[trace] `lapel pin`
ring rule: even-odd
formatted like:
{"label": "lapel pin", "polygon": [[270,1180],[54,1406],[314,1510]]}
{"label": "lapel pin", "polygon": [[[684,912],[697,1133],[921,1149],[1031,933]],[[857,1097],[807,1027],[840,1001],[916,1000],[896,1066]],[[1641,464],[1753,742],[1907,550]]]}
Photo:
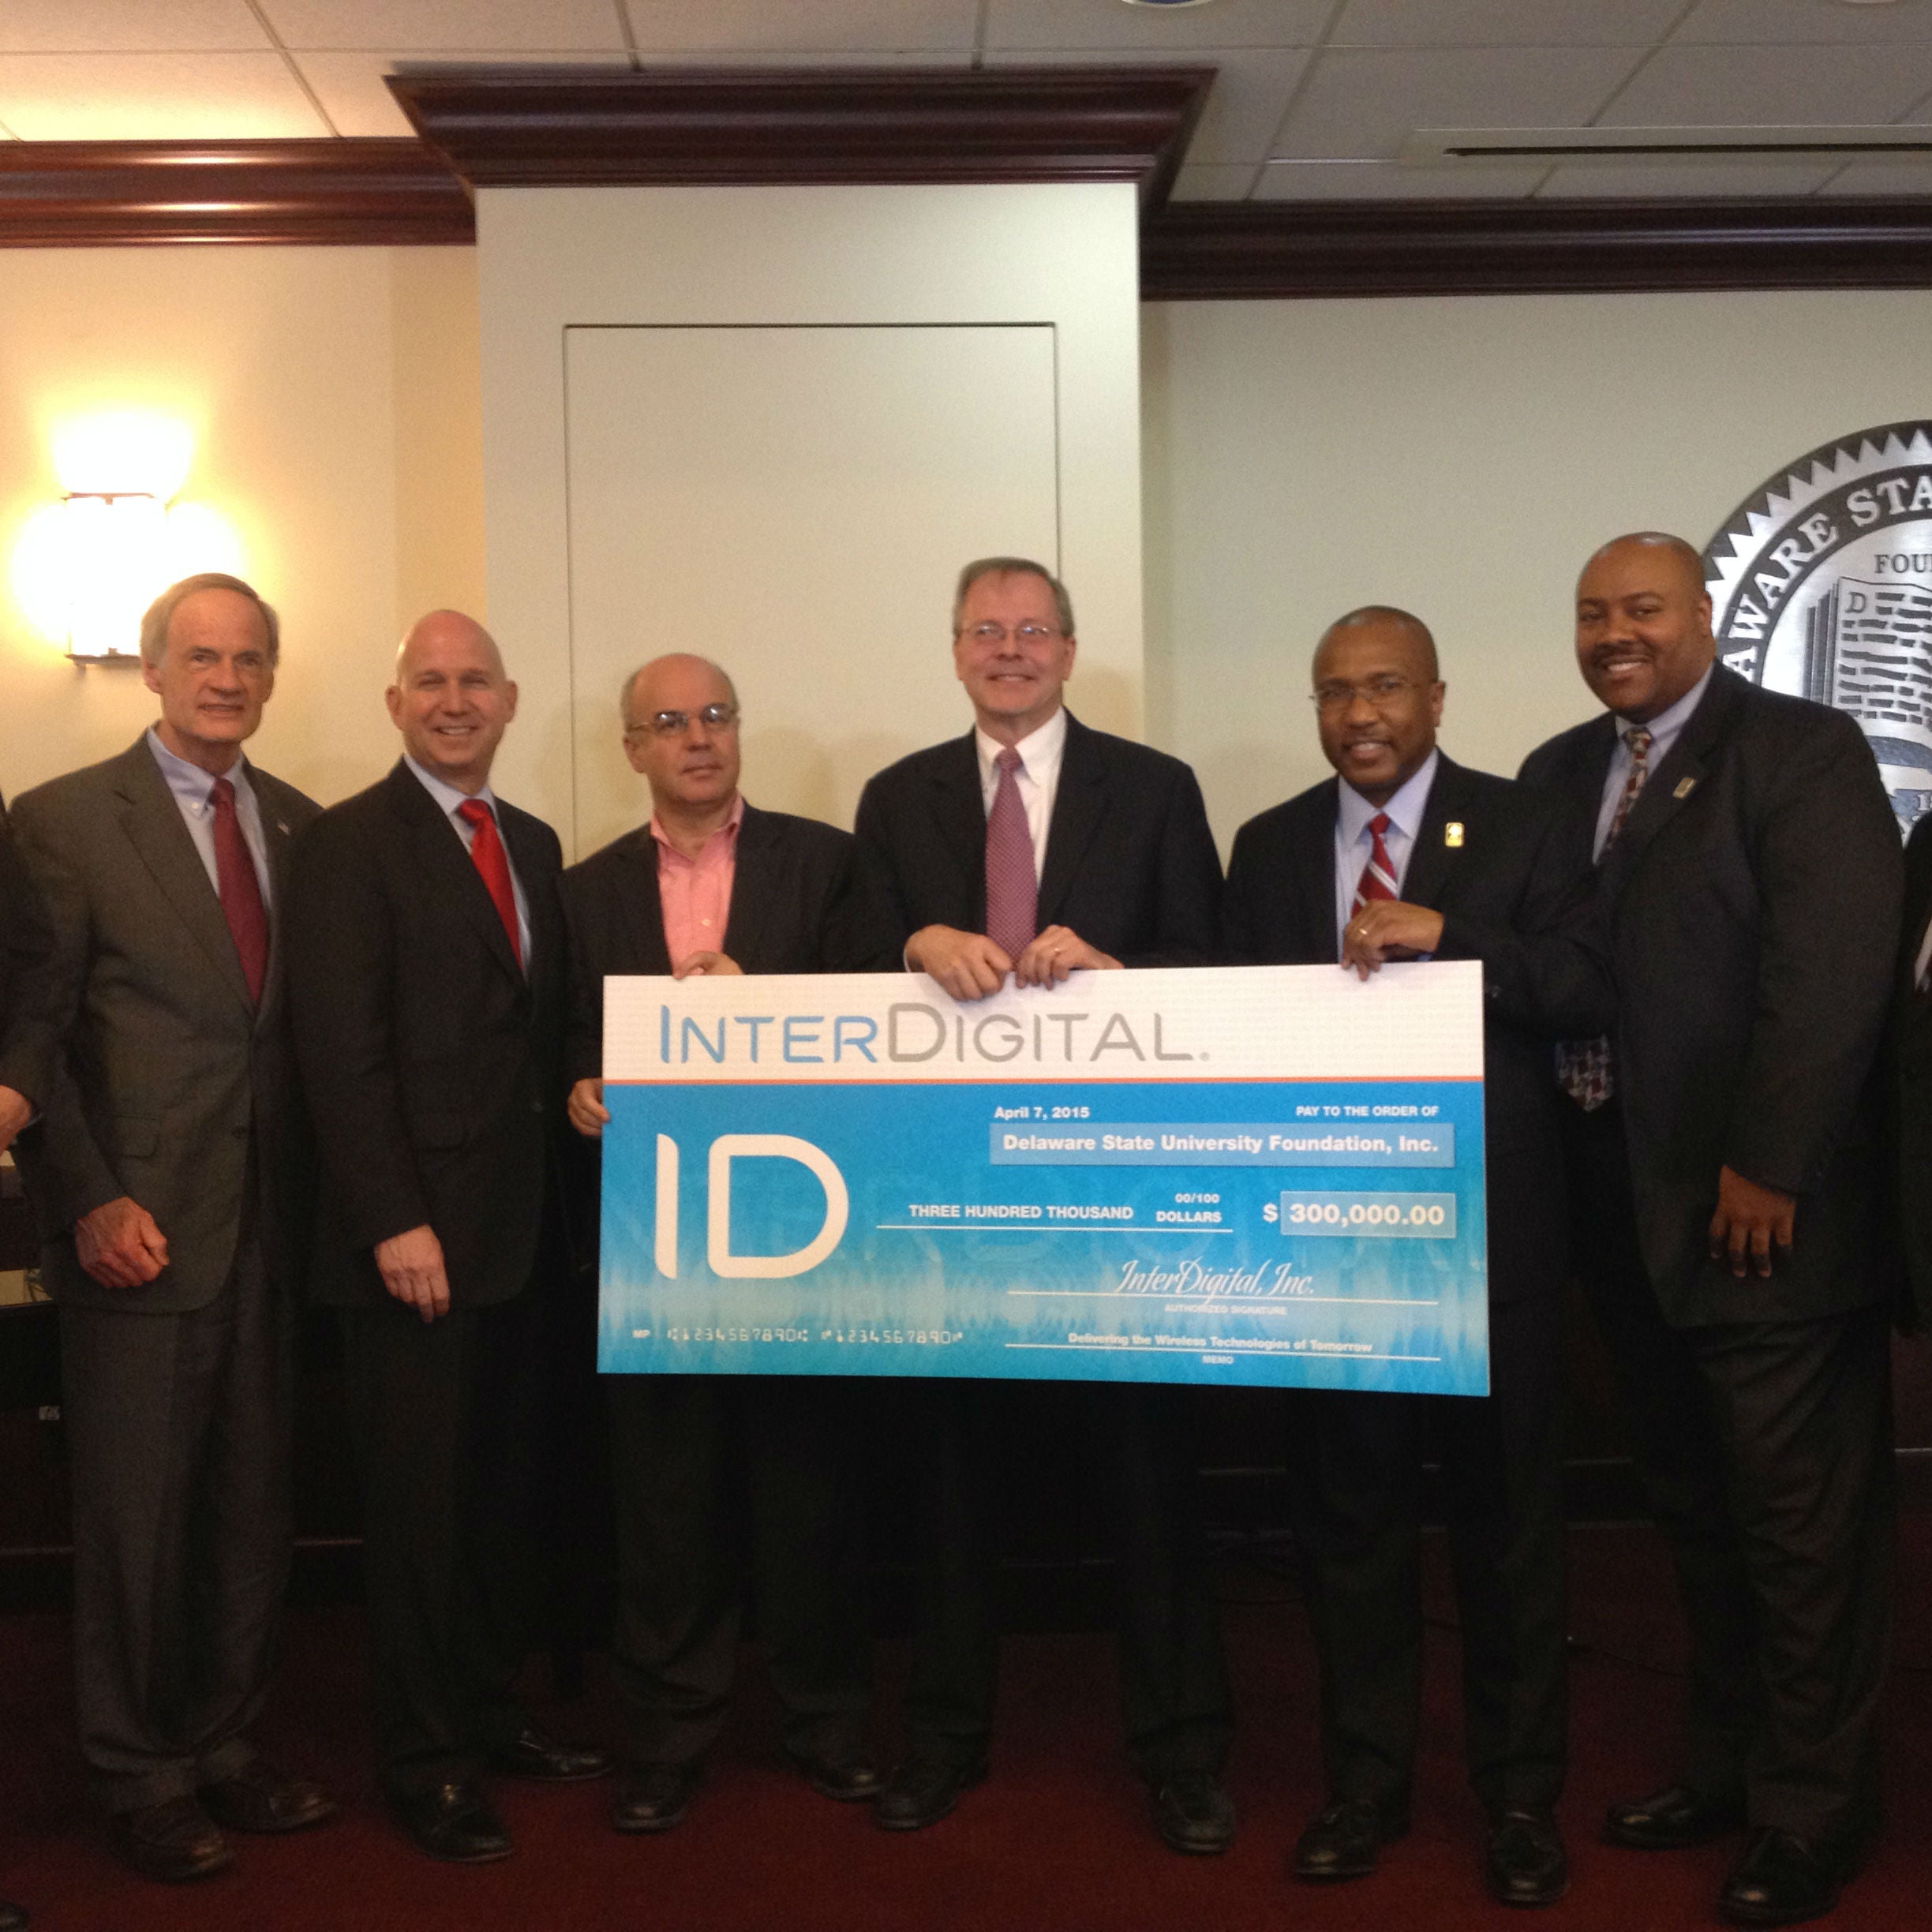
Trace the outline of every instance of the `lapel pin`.
{"label": "lapel pin", "polygon": [[1444,843],[1446,848],[1459,849],[1464,845],[1465,829],[1462,822],[1451,821],[1447,822],[1444,828]]}
{"label": "lapel pin", "polygon": [[1694,788],[1698,781],[1694,777],[1687,777],[1679,781],[1672,794],[1676,800],[1681,801],[1688,797]]}

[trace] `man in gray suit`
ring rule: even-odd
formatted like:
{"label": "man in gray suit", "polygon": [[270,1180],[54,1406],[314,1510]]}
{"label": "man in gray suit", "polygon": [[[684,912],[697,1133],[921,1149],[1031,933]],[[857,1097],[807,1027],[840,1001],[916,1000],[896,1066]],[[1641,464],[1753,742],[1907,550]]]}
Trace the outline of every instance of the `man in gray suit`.
{"label": "man in gray suit", "polygon": [[272,690],[279,635],[273,612],[238,578],[206,574],[170,587],[143,620],[140,654],[161,717],[126,752],[25,793],[13,807],[13,830],[52,934],[51,978],[70,1027],[21,1150],[43,1234],[43,1277],[59,1310],[75,1535],[75,1655],[81,1746],[119,1849],[144,1875],[175,1881],[204,1876],[233,1862],[223,1828],[279,1833],[320,1822],[336,1808],[318,1786],[270,1768],[247,1738],[263,1694],[288,1566],[290,1300],[286,1285],[296,1159],[275,922],[290,842],[318,808],[241,755]]}

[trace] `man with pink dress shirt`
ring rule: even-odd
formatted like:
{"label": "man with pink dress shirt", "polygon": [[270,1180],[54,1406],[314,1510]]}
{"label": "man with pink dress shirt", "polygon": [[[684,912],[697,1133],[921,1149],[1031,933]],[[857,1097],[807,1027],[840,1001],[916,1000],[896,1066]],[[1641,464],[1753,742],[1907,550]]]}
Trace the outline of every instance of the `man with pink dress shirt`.
{"label": "man with pink dress shirt", "polygon": [[[782,1712],[782,1755],[817,1792],[841,1802],[871,1799],[880,1781],[863,1740],[870,1693],[870,1646],[849,1390],[824,1376],[614,1376],[608,1383],[612,1466],[618,1517],[620,1601],[612,1658],[629,1733],[612,1821],[620,1833],[661,1833],[683,1818],[728,1702],[741,1620],[737,1524],[748,1521],[759,1633]],[[869,938],[852,884],[852,837],[825,824],[749,806],[738,790],[739,706],[729,677],[706,659],[678,653],[649,662],[625,683],[621,701],[625,753],[650,788],[650,819],[564,874],[573,960],[570,1119],[592,1140],[609,1118],[601,1103],[601,983],[605,975],[842,972],[896,964],[890,940]]]}

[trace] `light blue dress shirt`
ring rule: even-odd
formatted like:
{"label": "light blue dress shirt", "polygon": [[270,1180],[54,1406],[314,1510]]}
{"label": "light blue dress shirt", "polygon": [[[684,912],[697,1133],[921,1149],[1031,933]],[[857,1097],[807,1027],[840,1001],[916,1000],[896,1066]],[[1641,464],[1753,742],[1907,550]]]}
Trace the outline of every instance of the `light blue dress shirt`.
{"label": "light blue dress shirt", "polygon": [[[1703,697],[1715,668],[1714,663],[1688,693],[1644,726],[1652,736],[1646,760],[1653,777]],[[1617,714],[1614,720],[1617,736],[1601,803],[1593,848],[1593,856],[1600,860],[1633,762],[1626,735],[1635,722]]]}
{"label": "light blue dress shirt", "polygon": [[1425,761],[1383,806],[1367,800],[1345,781],[1339,781],[1335,838],[1336,934],[1339,958],[1341,934],[1351,915],[1357,888],[1374,848],[1369,822],[1380,813],[1385,813],[1391,822],[1383,841],[1395,875],[1398,896],[1425,813],[1440,757],[1432,748]]}
{"label": "light blue dress shirt", "polygon": [[[444,781],[406,754],[403,761],[443,811],[467,852],[474,835],[473,828],[460,814],[459,807],[473,796],[489,807],[502,837],[502,818],[498,803],[487,784],[474,795],[464,792]],[[531,936],[527,899],[506,837],[501,840],[511,878],[518,923],[519,953],[526,968],[530,961]]]}
{"label": "light blue dress shirt", "polygon": [[[216,776],[169,751],[152,726],[146,734],[146,742],[180,811],[211,884],[219,895],[219,874],[214,833],[214,810],[211,795]],[[260,805],[249,779],[245,757],[239,757],[225,776],[233,786],[238,822],[254,865],[264,908],[272,910],[272,889]]]}

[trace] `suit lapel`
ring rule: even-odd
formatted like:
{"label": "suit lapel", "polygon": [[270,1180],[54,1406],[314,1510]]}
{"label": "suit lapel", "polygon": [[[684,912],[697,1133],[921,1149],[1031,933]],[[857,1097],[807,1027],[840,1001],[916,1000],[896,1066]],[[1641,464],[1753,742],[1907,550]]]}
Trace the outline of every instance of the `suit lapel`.
{"label": "suit lapel", "polygon": [[1465,790],[1461,768],[1439,751],[1437,768],[1432,781],[1403,879],[1400,897],[1410,904],[1440,910],[1445,892],[1451,889],[1458,852],[1446,844],[1446,827],[1451,819],[1462,819]]}
{"label": "suit lapel", "polygon": [[1109,793],[1107,764],[1095,736],[1069,713],[1053,814],[1050,822],[1043,871],[1036,899],[1036,927],[1041,929],[1056,922],[1106,809]]}
{"label": "suit lapel", "polygon": [[256,799],[270,878],[269,927],[271,950],[261,1012],[265,1016],[278,997],[280,985],[281,911],[283,905],[290,852],[294,840],[291,821],[279,795],[279,783],[250,765],[248,775]]}
{"label": "suit lapel", "polygon": [[[496,818],[510,859],[523,890],[530,929],[529,956],[522,963],[522,976],[528,980],[561,971],[564,948],[557,900],[548,882],[549,861],[534,821],[498,799]],[[489,902],[495,932],[504,940],[503,958],[513,959],[500,918],[496,916],[493,900]]]}
{"label": "suit lapel", "polygon": [[778,880],[773,820],[747,803],[737,832],[732,889],[722,949],[728,957],[750,971],[757,969],[746,962],[754,960],[762,947]]}
{"label": "suit lapel", "polygon": [[1339,822],[1339,780],[1331,777],[1316,788],[1317,808],[1297,817],[1289,848],[1290,862],[1303,888],[1294,891],[1294,880],[1288,882],[1287,903],[1303,908],[1302,930],[1290,940],[1290,954],[1312,963],[1329,963],[1339,958],[1339,934],[1337,923],[1336,841]]}
{"label": "suit lapel", "polygon": [[[672,970],[663,925],[657,845],[647,825],[627,836],[618,851],[623,867],[616,893],[616,911],[624,942],[620,956],[626,961],[623,972],[646,975],[668,975]],[[736,889],[732,915],[736,916]]]}
{"label": "suit lapel", "polygon": [[494,904],[459,833],[436,799],[404,763],[399,761],[386,781],[388,799],[410,854],[436,893],[456,911],[505,972],[521,982],[524,978]]}
{"label": "suit lapel", "polygon": [[1744,685],[1736,674],[1720,665],[1714,670],[1710,685],[1668,752],[1646,782],[1605,862],[1605,875],[1616,880],[1627,872],[1698,791],[1708,774],[1740,706]]}
{"label": "suit lapel", "polygon": [[253,1003],[221,904],[187,826],[144,736],[119,761],[115,781],[123,831],[164,897],[180,916],[215,969],[245,1009],[253,1012]]}
{"label": "suit lapel", "polygon": [[966,930],[983,930],[985,922],[985,854],[987,813],[981,787],[974,733],[971,732],[948,745],[931,777],[934,818],[945,846],[953,856],[969,889]]}

